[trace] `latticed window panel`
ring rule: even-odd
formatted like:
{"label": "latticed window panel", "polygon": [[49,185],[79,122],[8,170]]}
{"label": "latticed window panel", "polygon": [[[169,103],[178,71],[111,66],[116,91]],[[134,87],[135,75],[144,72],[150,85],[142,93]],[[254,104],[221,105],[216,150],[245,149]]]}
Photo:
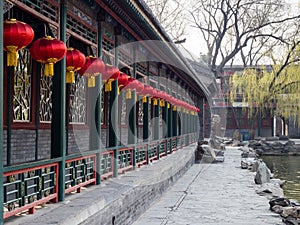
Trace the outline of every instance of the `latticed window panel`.
{"label": "latticed window panel", "polygon": [[104,88],[102,88],[101,101],[101,125],[104,125],[105,121],[105,113],[104,115],[105,109],[105,95]]}
{"label": "latticed window panel", "polygon": [[157,82],[159,81],[157,80],[159,80],[157,75],[155,73],[151,72],[149,74],[151,80],[153,80]]}
{"label": "latticed window panel", "polygon": [[[39,114],[40,122],[51,122],[52,116],[52,86],[53,86],[52,82],[52,78],[47,76],[42,75],[40,81],[40,107]],[[44,68],[42,63],[42,73],[43,75]]]}
{"label": "latticed window panel", "polygon": [[19,58],[17,67],[15,67],[14,76],[14,84],[13,107],[13,117],[14,121],[26,122],[30,122],[31,118],[30,119],[31,107],[31,81],[32,77],[31,75],[32,71],[30,65],[30,58],[29,51],[26,49],[22,49],[19,53]]}
{"label": "latticed window panel", "polygon": [[75,84],[71,84],[70,97],[70,103],[69,108],[70,106],[69,117],[69,122],[74,123],[82,123],[82,124],[86,123],[87,102],[87,96],[86,83],[86,79],[78,74],[75,74]]}
{"label": "latticed window panel", "polygon": [[129,65],[132,64],[133,61],[132,56],[129,55],[123,51],[124,50],[118,49],[122,51],[119,51],[118,54],[119,60],[125,64]]}
{"label": "latticed window panel", "polygon": [[40,13],[48,18],[52,21],[54,21],[58,23],[59,14],[58,11],[58,1],[42,0],[19,0],[19,2],[21,2],[26,5],[30,8]]}
{"label": "latticed window panel", "polygon": [[84,24],[80,22],[80,21],[69,15],[67,15],[67,28],[71,30],[79,35],[92,42],[93,43],[97,43],[97,32],[94,30],[90,28]]}
{"label": "latticed window panel", "polygon": [[104,37],[102,43],[103,47],[103,51],[104,50],[109,53],[113,55],[114,53],[113,48],[114,50],[114,44],[113,40],[111,40],[109,39]]}
{"label": "latticed window panel", "polygon": [[121,91],[121,99],[122,97],[121,106],[121,125],[126,125],[127,123],[126,119],[127,115],[127,107],[125,95],[125,94],[124,90],[122,93]]}
{"label": "latticed window panel", "polygon": [[144,117],[143,108],[143,102],[141,101],[139,101],[138,106],[138,125],[143,125],[143,115]]}
{"label": "latticed window panel", "polygon": [[135,64],[137,65],[137,71],[144,75],[147,75],[147,65],[144,65],[144,63],[139,63]]}

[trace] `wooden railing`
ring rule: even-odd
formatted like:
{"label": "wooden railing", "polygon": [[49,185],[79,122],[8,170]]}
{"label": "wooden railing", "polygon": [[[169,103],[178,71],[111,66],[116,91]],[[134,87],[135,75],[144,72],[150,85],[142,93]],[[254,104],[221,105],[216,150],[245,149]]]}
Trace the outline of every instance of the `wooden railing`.
{"label": "wooden railing", "polygon": [[[76,192],[80,192],[82,187],[97,184],[97,173],[100,173],[101,181],[125,172],[145,165],[169,154],[189,144],[187,141],[188,139],[190,143],[196,141],[196,134],[188,134],[176,137],[163,139],[137,145],[127,147],[109,148],[99,153],[91,152],[93,153],[85,152],[84,156],[70,155],[66,158],[64,171],[65,179],[64,193]],[[12,216],[27,210],[29,214],[34,213],[36,206],[41,205],[47,202],[57,202],[59,189],[58,183],[59,169],[59,165],[61,165],[61,158],[36,162],[30,164],[24,165],[6,167],[3,178],[4,182],[4,191],[3,195],[4,199],[4,219]],[[97,162],[100,162],[100,166],[97,167]]]}

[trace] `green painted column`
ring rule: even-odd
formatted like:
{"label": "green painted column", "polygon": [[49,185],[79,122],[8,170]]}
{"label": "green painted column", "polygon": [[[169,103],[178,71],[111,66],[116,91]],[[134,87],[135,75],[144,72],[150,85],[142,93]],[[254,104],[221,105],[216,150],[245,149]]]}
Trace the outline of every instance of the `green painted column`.
{"label": "green painted column", "polygon": [[[114,149],[114,161],[113,176],[116,177],[118,176],[118,129],[119,131],[118,124],[118,113],[119,109],[118,104],[118,81],[116,80],[112,82],[112,91],[110,92],[109,107],[109,129],[108,133],[109,137],[109,147],[113,147]],[[118,36],[121,35],[121,28],[119,27],[115,27],[114,31],[115,37],[115,53],[114,64],[117,68],[118,66]]]}
{"label": "green painted column", "polygon": [[162,114],[162,119],[163,123],[162,124],[163,126],[162,131],[163,135],[163,139],[167,140],[166,141],[165,152],[166,156],[168,152],[168,142],[167,144],[168,140],[168,123],[167,125],[168,121],[168,112],[166,104],[163,106],[161,106]]}
{"label": "green painted column", "polygon": [[[52,100],[52,112],[51,135],[51,158],[56,158],[61,157],[61,161],[59,162],[58,199],[59,201],[63,201],[65,197],[65,172],[66,150],[66,137],[65,122],[66,102],[65,98],[66,94],[66,86],[65,82],[66,76],[66,61],[64,57],[62,60],[55,64],[55,74],[52,79],[53,83]],[[60,5],[60,40],[66,43],[66,2],[61,0]]]}
{"label": "green painted column", "polygon": [[109,147],[113,147],[114,149],[114,166],[113,171],[114,177],[118,177],[118,143],[118,139],[117,135],[118,129],[118,103],[117,105],[118,99],[118,81],[116,80],[112,82],[112,91],[110,92],[109,107],[109,134]]}
{"label": "green painted column", "polygon": [[94,119],[94,124],[90,124],[95,128],[95,130],[91,129],[90,132],[95,132],[95,134],[91,135],[90,134],[90,139],[94,136],[95,140],[94,144],[95,144],[92,149],[94,149],[94,148],[98,150],[96,156],[96,183],[98,186],[101,182],[101,110],[102,90],[102,77],[101,75],[97,77],[96,78],[96,86],[95,88],[97,92],[94,94],[96,94],[95,99],[96,103],[95,108],[92,108],[92,113],[93,111],[95,112]]}
{"label": "green painted column", "polygon": [[[153,124],[154,122],[153,133],[154,135],[153,136],[154,140],[159,141],[159,113],[159,100],[157,100],[157,104],[155,105],[154,106],[154,117]],[[161,158],[160,157],[159,154],[160,148],[159,150],[159,145],[158,143],[157,159]]]}
{"label": "green painted column", "polygon": [[[136,115],[137,117],[136,111],[137,95],[136,90],[132,90],[131,93],[131,98],[127,100],[128,114],[129,112],[128,120],[129,118],[128,125],[128,144],[136,144],[137,140],[137,128],[136,123],[137,125]],[[133,78],[136,78],[136,63],[134,63],[133,68]],[[134,57],[135,58],[135,55],[134,53]],[[136,60],[134,59],[134,61]],[[135,157],[134,158],[135,160]]]}
{"label": "green painted column", "polygon": [[[169,102],[166,107],[167,107],[167,112],[168,116],[167,117],[168,121],[167,119],[168,129],[168,138],[171,138],[173,135],[173,131],[172,118],[173,120],[172,115],[173,107]],[[172,80],[172,76],[171,73],[169,77],[170,79],[170,85],[168,85],[169,91],[168,95],[172,95],[173,85]]]}
{"label": "green painted column", "polygon": [[147,99],[147,101],[145,102],[143,102],[143,140],[144,142],[148,142],[149,140],[149,123],[150,117],[149,110],[150,112],[149,105],[149,101],[151,101],[150,97],[146,97]]}
{"label": "green painted column", "polygon": [[128,113],[129,113],[128,120],[128,144],[136,144],[137,140],[137,136],[136,117],[136,103],[137,99],[136,92],[135,90],[132,90],[132,94],[131,99],[128,99],[127,102],[127,106],[129,110]]}
{"label": "green painted column", "polygon": [[[4,199],[3,192],[4,194],[3,183],[3,170],[4,172],[3,165],[3,116],[3,101],[4,103],[3,93],[4,75],[3,66],[1,66],[0,69],[0,160],[0,169],[1,173],[0,178],[0,205],[1,205],[0,210],[0,225],[4,225],[3,216],[3,207]],[[3,65],[3,35],[1,35],[0,40],[0,65]],[[3,0],[0,0],[0,24],[3,24]],[[0,26],[0,33],[3,34],[3,26]]]}
{"label": "green painted column", "polygon": [[182,109],[181,114],[183,123],[182,121],[182,125],[183,124],[182,130],[184,137],[184,145],[186,145],[186,118],[185,111],[184,113]]}
{"label": "green painted column", "polygon": [[136,164],[136,151],[135,146],[137,142],[137,138],[136,115],[137,117],[136,108],[137,96],[135,90],[132,90],[131,97],[131,99],[128,99],[127,102],[127,106],[129,110],[128,113],[129,113],[128,118],[128,144],[130,145],[134,145],[132,155],[133,153],[133,160],[132,165],[133,163],[133,167],[135,170]]}
{"label": "green painted column", "polygon": [[[169,112],[170,122],[169,120],[170,126],[170,137],[175,138],[176,138],[175,142],[177,147],[177,108],[173,106],[171,106]],[[172,153],[172,142],[175,140],[171,140],[170,147],[171,148],[170,150]]]}
{"label": "green painted column", "polygon": [[[147,101],[145,102],[143,102],[143,142],[146,143],[147,143],[147,164],[149,164],[149,146],[148,142],[150,141],[149,138],[149,131],[150,127],[149,123],[150,119],[150,110],[151,98],[148,96],[146,97]],[[150,68],[150,64],[151,63],[147,62],[147,69],[146,74],[147,72],[147,79],[149,85]]]}
{"label": "green painted column", "polygon": [[101,177],[100,171],[101,167],[100,163],[101,163],[100,157],[101,157],[101,143],[100,139],[101,131],[101,94],[102,96],[101,88],[102,86],[101,75],[94,78],[96,82],[95,87],[92,87],[88,88],[89,96],[89,111],[88,109],[89,115],[88,117],[89,121],[88,120],[89,128],[89,150],[97,150],[96,165],[96,184],[100,184]]}
{"label": "green painted column", "polygon": [[[147,98],[147,102],[144,102],[143,105],[143,141],[144,143],[148,143],[149,139],[149,121],[150,117],[149,112],[150,110],[149,105],[149,101],[151,101],[152,100],[148,97],[145,98]],[[147,164],[149,164],[149,155],[148,155],[147,156]],[[148,153],[148,151],[147,150],[147,155]]]}
{"label": "green painted column", "polygon": [[[137,95],[136,90],[132,90],[131,97],[131,99],[128,99],[127,102],[127,106],[129,110],[128,112],[129,114],[128,119],[128,144],[133,145],[134,145],[132,155],[133,153],[133,160],[132,165],[133,163],[133,167],[135,170],[136,164],[136,146],[135,146],[137,142],[137,115],[136,111],[137,109],[136,105],[137,101]],[[133,78],[135,78],[137,77],[136,72],[137,74],[137,66],[135,62],[133,65]],[[136,62],[136,52],[134,48],[133,55],[133,61]]]}
{"label": "green painted column", "polygon": [[[169,118],[168,107],[168,102],[164,100],[164,105],[162,109],[163,110],[162,114],[163,120],[163,137],[166,141],[165,154],[167,155],[169,150],[168,147],[168,145],[172,145],[170,144],[172,143],[168,144],[170,142],[169,138],[169,134],[168,131],[169,127],[168,123],[169,121],[168,116]],[[169,84],[168,81],[168,71],[166,71],[164,79],[165,79],[165,92],[168,93]]]}
{"label": "green painted column", "polygon": [[[154,125],[153,129],[154,135],[154,140],[156,140],[158,141],[157,154],[157,159],[161,158],[160,157],[160,100],[158,99],[153,101],[154,107]],[[160,89],[160,85],[161,67],[161,63],[158,63],[157,68],[158,66],[158,75],[157,73],[158,79],[157,88],[158,90]]]}
{"label": "green painted column", "polygon": [[171,138],[173,136],[172,123],[172,113],[173,109],[172,111],[173,106],[169,103],[168,102],[167,108],[167,112],[168,114],[167,119],[168,119],[167,123],[168,127],[168,138]]}
{"label": "green painted column", "polygon": [[177,109],[173,109],[172,112],[172,136],[175,137],[178,135],[177,132]]}
{"label": "green painted column", "polygon": [[[97,154],[96,155],[96,183],[98,186],[101,182],[101,119],[102,113],[101,115],[102,95],[102,91],[103,87],[102,80],[102,75],[96,77],[96,88],[95,86],[96,94],[96,99],[93,101],[96,101],[95,109],[91,109],[93,110],[91,112],[95,111],[95,116],[94,120],[95,128],[95,134],[97,134],[98,135],[94,138],[97,140],[94,147],[98,150]],[[105,14],[101,12],[99,12],[97,16],[98,28],[98,57],[102,59],[102,22],[105,21]]]}

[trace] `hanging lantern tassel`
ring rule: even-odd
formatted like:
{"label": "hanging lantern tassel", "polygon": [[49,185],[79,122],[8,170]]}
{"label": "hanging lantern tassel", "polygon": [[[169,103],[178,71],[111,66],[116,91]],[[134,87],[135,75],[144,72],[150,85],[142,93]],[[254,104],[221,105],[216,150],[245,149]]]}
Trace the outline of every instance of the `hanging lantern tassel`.
{"label": "hanging lantern tassel", "polygon": [[92,76],[88,78],[88,87],[95,87],[95,78],[96,77]]}
{"label": "hanging lantern tassel", "polygon": [[53,76],[54,74],[54,63],[45,63],[44,74],[46,76]]}
{"label": "hanging lantern tassel", "polygon": [[126,91],[126,97],[125,95],[126,99],[131,99],[132,97],[131,91],[132,90],[128,89]]}
{"label": "hanging lantern tassel", "polygon": [[170,103],[167,103],[167,107],[169,110],[170,106]]}
{"label": "hanging lantern tassel", "polygon": [[74,72],[74,67],[69,67],[71,68],[67,68],[66,77],[66,83],[71,83],[71,84],[75,83]]}
{"label": "hanging lantern tassel", "polygon": [[15,46],[7,46],[6,49],[8,50],[7,53],[7,66],[17,66],[18,55],[17,48],[19,47]]}
{"label": "hanging lantern tassel", "polygon": [[158,101],[155,97],[153,100],[154,100],[153,104],[156,105],[158,105]]}
{"label": "hanging lantern tassel", "polygon": [[143,103],[147,103],[147,96],[143,96],[142,101]]}
{"label": "hanging lantern tassel", "polygon": [[112,81],[114,80],[109,79],[105,84],[105,92],[109,92],[112,91]]}
{"label": "hanging lantern tassel", "polygon": [[165,104],[164,100],[161,100],[160,102],[160,106],[163,107],[165,106]]}
{"label": "hanging lantern tassel", "polygon": [[173,111],[176,111],[176,106],[173,106]]}
{"label": "hanging lantern tassel", "polygon": [[74,72],[75,71],[67,71],[66,74],[66,83],[70,83],[71,84],[75,83]]}

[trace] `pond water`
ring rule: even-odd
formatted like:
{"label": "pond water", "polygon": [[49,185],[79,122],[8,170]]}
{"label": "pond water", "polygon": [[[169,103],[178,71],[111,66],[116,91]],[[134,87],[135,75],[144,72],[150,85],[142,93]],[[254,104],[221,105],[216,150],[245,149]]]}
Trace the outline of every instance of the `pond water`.
{"label": "pond water", "polygon": [[284,189],[284,193],[287,198],[292,199],[298,200],[299,203],[300,201],[300,156],[263,156],[262,158],[274,175],[274,178],[278,178],[286,181],[283,188]]}

